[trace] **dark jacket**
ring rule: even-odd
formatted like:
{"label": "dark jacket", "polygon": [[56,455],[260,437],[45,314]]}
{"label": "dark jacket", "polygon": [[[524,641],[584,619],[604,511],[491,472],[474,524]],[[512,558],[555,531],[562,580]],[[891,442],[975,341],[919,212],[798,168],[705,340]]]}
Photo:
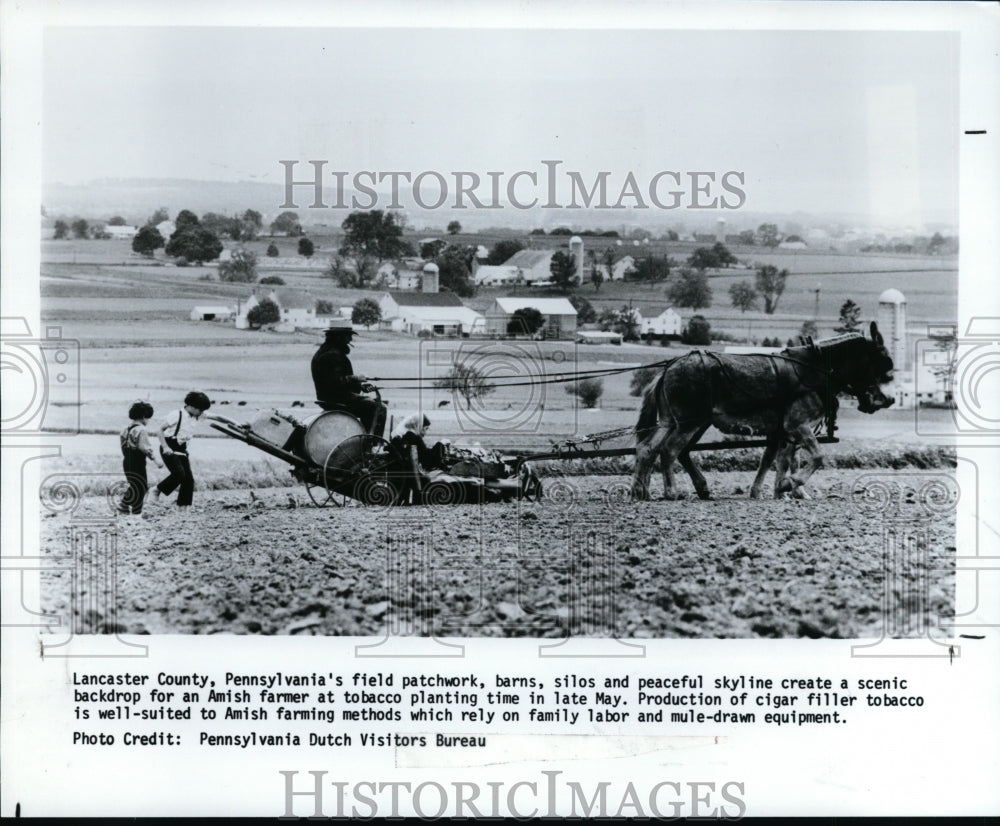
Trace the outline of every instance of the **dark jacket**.
{"label": "dark jacket", "polygon": [[316,392],[316,400],[323,402],[341,402],[351,398],[362,390],[362,382],[354,376],[353,367],[341,344],[337,342],[324,342],[317,351],[311,362],[311,370]]}

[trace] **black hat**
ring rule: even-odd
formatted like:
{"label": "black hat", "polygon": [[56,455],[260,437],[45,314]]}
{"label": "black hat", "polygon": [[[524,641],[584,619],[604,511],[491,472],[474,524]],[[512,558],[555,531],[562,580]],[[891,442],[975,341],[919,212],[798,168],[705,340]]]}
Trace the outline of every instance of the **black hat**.
{"label": "black hat", "polygon": [[184,404],[191,406],[203,412],[207,410],[211,407],[211,402],[207,395],[199,391],[193,391],[185,395]]}

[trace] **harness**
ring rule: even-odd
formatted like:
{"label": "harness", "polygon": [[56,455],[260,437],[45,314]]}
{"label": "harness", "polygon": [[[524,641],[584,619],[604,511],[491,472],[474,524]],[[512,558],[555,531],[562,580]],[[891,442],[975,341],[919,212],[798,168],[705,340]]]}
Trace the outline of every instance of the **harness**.
{"label": "harness", "polygon": [[[767,359],[770,363],[779,392],[775,400],[776,404],[786,396],[790,402],[806,393],[813,392],[818,393],[822,400],[824,412],[824,424],[828,433],[832,435],[837,411],[836,393],[829,378],[835,373],[832,368],[799,359],[784,353],[758,354]],[[722,356],[716,352],[699,349],[679,358],[683,358],[697,355],[704,370],[706,366],[706,357],[713,360],[723,375],[727,385],[735,391],[739,390],[740,382]],[[789,388],[782,388],[782,374],[778,367],[778,360],[791,363],[807,370],[818,376],[818,381],[812,384],[804,379],[796,368],[792,368],[803,392],[793,394]],[[657,426],[674,426],[679,427],[684,423],[670,410],[666,411],[662,409],[658,398],[657,411]],[[713,384],[709,382],[709,405],[712,410],[715,406],[715,399],[712,393]],[[810,352],[819,355],[822,348],[810,341],[808,345]],[[753,430],[747,427],[748,435],[753,435]],[[655,430],[654,426],[642,430]],[[670,420],[664,419],[669,412]]]}

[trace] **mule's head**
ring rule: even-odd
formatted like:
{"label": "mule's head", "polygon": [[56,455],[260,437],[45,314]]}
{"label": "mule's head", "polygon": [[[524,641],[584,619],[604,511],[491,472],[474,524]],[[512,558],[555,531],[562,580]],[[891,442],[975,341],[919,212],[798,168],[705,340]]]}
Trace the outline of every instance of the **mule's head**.
{"label": "mule's head", "polygon": [[864,349],[851,364],[851,378],[849,391],[859,399],[858,409],[864,413],[871,413],[887,408],[893,404],[895,400],[883,393],[882,386],[892,381],[893,362],[875,322],[870,325],[871,339],[864,339]]}

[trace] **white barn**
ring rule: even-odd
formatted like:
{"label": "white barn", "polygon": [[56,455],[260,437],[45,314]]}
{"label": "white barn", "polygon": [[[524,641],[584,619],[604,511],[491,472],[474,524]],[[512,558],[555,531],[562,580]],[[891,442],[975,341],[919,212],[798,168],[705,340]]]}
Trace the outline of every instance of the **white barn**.
{"label": "white barn", "polygon": [[507,335],[508,325],[514,313],[519,309],[530,308],[537,310],[546,318],[542,330],[547,336],[560,337],[575,334],[577,327],[577,312],[568,298],[512,297],[498,297],[486,315],[486,328],[488,333],[495,335]]}
{"label": "white barn", "polygon": [[483,329],[483,317],[472,309],[465,306],[458,296],[449,292],[412,292],[390,291],[385,293],[378,302],[382,312],[381,328],[413,334],[426,331],[439,335],[460,335]]}

